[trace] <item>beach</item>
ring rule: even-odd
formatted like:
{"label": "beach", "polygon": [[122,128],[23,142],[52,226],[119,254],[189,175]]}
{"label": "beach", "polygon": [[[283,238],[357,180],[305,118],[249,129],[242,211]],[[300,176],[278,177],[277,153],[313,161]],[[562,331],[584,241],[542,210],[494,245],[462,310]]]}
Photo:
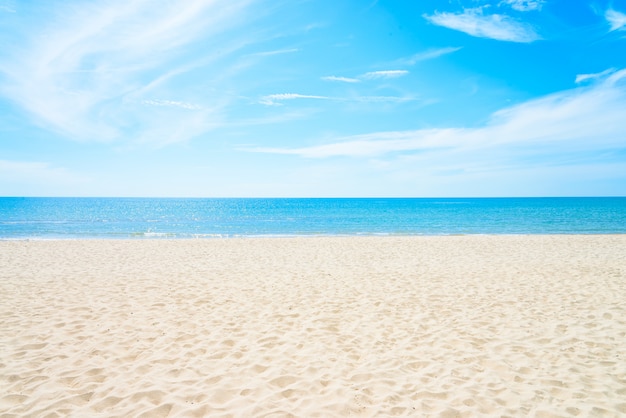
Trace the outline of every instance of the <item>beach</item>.
{"label": "beach", "polygon": [[0,241],[0,417],[332,417],[359,416],[472,417],[477,416],[612,417],[626,414],[626,235],[472,235],[458,236],[312,237],[166,240],[98,240]]}

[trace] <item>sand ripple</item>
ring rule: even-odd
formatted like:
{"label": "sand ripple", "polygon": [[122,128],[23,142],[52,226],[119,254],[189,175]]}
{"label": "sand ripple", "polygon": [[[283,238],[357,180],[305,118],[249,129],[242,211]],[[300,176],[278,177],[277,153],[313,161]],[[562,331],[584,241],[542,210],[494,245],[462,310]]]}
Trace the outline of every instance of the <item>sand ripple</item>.
{"label": "sand ripple", "polygon": [[499,416],[565,417],[614,417],[626,414],[626,236],[485,237],[247,239],[237,240],[0,242],[0,417],[241,417],[418,416],[447,417]]}

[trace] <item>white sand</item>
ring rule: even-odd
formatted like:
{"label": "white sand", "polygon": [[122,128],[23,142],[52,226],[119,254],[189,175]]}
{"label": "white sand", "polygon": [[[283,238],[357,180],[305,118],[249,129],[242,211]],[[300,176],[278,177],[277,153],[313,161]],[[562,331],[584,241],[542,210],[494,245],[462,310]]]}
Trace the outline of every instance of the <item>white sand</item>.
{"label": "white sand", "polygon": [[222,417],[463,416],[608,417],[626,415],[626,236],[509,236],[255,239],[164,241],[0,241],[0,416],[93,417]]}

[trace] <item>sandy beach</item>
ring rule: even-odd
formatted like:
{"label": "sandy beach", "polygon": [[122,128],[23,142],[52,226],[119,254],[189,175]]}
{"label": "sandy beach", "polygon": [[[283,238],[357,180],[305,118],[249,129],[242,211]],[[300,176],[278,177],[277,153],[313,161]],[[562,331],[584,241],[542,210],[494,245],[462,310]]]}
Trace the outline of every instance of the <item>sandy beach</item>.
{"label": "sandy beach", "polygon": [[427,417],[521,416],[542,417],[613,417],[626,415],[626,235],[586,236],[555,236],[346,237],[189,240],[128,240],[2,241],[0,249],[0,417],[369,417],[404,416]]}

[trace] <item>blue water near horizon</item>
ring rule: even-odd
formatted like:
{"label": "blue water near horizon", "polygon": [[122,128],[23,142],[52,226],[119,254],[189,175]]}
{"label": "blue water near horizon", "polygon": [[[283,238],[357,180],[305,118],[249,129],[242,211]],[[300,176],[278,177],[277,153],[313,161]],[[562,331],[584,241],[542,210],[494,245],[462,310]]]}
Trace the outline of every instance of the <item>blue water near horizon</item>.
{"label": "blue water near horizon", "polygon": [[58,198],[0,197],[0,240],[47,239],[79,239],[206,238],[229,237],[345,235],[349,236],[374,235],[451,235],[476,234],[626,234],[626,197],[542,198],[205,198]]}

